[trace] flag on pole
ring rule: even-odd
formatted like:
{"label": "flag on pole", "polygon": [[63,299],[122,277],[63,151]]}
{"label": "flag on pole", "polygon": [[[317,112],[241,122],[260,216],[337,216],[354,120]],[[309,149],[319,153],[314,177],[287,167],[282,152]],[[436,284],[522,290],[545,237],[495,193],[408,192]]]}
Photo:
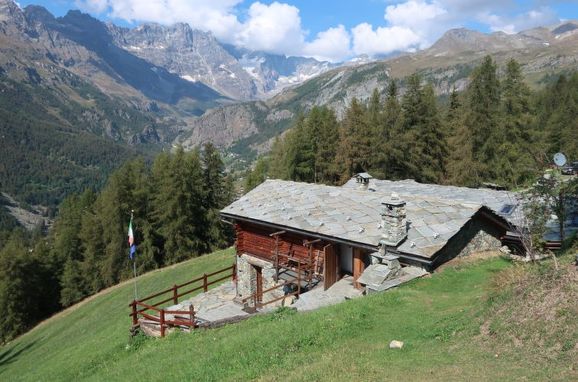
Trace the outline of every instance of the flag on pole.
{"label": "flag on pole", "polygon": [[130,249],[129,254],[129,258],[132,260],[134,257],[135,252],[136,254],[136,245],[134,241],[133,222],[133,217],[131,213],[131,218],[129,223],[128,232],[128,242]]}

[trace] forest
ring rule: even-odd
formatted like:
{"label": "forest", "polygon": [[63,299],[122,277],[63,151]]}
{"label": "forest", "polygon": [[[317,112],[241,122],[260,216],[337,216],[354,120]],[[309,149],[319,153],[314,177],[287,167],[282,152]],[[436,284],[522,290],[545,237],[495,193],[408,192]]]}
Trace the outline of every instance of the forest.
{"label": "forest", "polygon": [[271,152],[259,159],[245,177],[245,189],[250,190],[268,177],[282,179],[330,184],[342,184],[355,173],[367,171],[377,178],[393,180],[411,178],[419,182],[477,187],[486,182],[497,184],[510,189],[517,189],[529,185],[541,171],[551,165],[553,154],[561,151],[572,160],[578,160],[578,74],[562,75],[552,79],[540,90],[531,90],[525,82],[519,64],[513,59],[500,69],[489,55],[472,73],[469,84],[463,92],[452,91],[447,101],[443,102],[436,98],[432,84],[425,84],[417,73],[405,80],[403,95],[396,80],[390,80],[386,89],[376,89],[367,104],[353,98],[344,114],[342,121],[338,121],[334,111],[326,107],[314,107],[306,114],[299,115],[289,133],[274,142]]}
{"label": "forest", "polygon": [[112,173],[103,189],[98,193],[91,189],[70,196],[62,202],[54,226],[46,237],[40,229],[31,234],[16,228],[8,235],[4,234],[0,252],[0,304],[3,308],[0,317],[0,344],[25,331],[42,319],[53,313],[105,288],[132,277],[133,266],[129,256],[127,241],[128,223],[134,214],[133,226],[137,251],[135,258],[138,274],[204,254],[231,245],[232,230],[220,220],[219,210],[231,202],[233,196],[232,179],[226,175],[221,156],[214,146],[207,144],[202,149],[184,153],[182,148],[173,153],[160,153],[149,167],[142,158],[131,160]]}
{"label": "forest", "polygon": [[[381,179],[414,179],[420,182],[474,186],[490,181],[511,189],[526,187],[551,163],[552,154],[561,151],[572,161],[578,160],[578,73],[551,77],[540,89],[530,89],[524,81],[519,64],[513,60],[500,69],[490,56],[473,72],[467,88],[459,92],[454,90],[447,100],[436,98],[432,85],[424,83],[418,74],[405,79],[403,88],[392,79],[385,89],[376,89],[367,104],[353,98],[340,122],[333,110],[320,105],[299,116],[286,134],[276,139],[269,154],[259,158],[244,177],[244,192],[254,188],[268,177],[329,184],[342,184],[355,173],[366,171]],[[9,229],[0,232],[0,305],[3,309],[0,319],[0,342],[5,342],[27,330],[40,320],[105,288],[132,277],[132,263],[128,256],[127,231],[132,213],[137,246],[136,265],[138,274],[229,246],[232,242],[232,229],[220,221],[219,210],[235,199],[234,176],[227,173],[219,152],[211,143],[189,153],[179,148],[172,153],[162,152],[152,161],[125,154],[116,147],[109,152],[90,147],[86,168],[93,169],[92,160],[109,159],[106,165],[93,173],[99,176],[112,171],[100,189],[100,178],[86,183],[73,183],[78,172],[72,171],[52,184],[57,192],[50,198],[58,198],[64,191],[68,195],[60,205],[55,222],[48,234],[39,229],[31,233],[15,227],[16,222],[8,215],[0,212],[0,222]],[[43,159],[40,153],[31,163],[19,158],[18,150],[13,150],[10,163],[29,170]],[[50,162],[29,178],[40,182],[54,172]],[[10,134],[7,124],[0,124],[3,133]],[[113,173],[112,168],[124,161],[123,165]],[[40,134],[40,127],[31,127],[32,131]],[[69,149],[77,152],[72,140]],[[26,139],[15,135],[13,141]]]}

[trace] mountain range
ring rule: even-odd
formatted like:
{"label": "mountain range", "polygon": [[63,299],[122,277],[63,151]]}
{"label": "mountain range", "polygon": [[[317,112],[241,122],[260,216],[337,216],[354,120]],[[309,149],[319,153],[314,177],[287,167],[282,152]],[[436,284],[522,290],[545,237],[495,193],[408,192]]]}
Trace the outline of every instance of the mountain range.
{"label": "mountain range", "polygon": [[[3,142],[1,153],[5,160],[0,165],[0,189],[12,194],[27,186],[25,199],[35,204],[56,202],[69,192],[104,180],[108,171],[124,159],[139,154],[145,155],[176,144],[191,148],[210,141],[238,158],[248,158],[267,149],[272,139],[289,127],[295,115],[317,105],[329,105],[340,115],[353,97],[366,100],[374,89],[384,90],[390,77],[399,79],[402,93],[405,76],[417,72],[433,84],[438,95],[447,95],[452,88],[463,89],[473,68],[489,53],[500,63],[514,57],[521,63],[527,79],[536,86],[548,75],[576,69],[578,57],[578,23],[571,20],[555,26],[537,28],[515,34],[495,33],[489,34],[463,29],[450,30],[428,49],[374,61],[363,58],[339,65],[302,57],[289,57],[248,50],[221,43],[212,34],[194,29],[183,23],[170,26],[148,23],[130,29],[103,22],[78,11],[71,11],[62,17],[55,17],[42,6],[29,6],[23,9],[11,0],[0,0],[0,131]],[[65,174],[55,181],[38,174],[47,173]],[[38,164],[27,168],[21,165],[26,161]]]}
{"label": "mountain range", "polygon": [[[414,73],[419,73],[425,81],[432,83],[438,96],[447,96],[454,87],[458,90],[464,90],[472,71],[486,55],[491,55],[500,66],[512,58],[518,61],[528,82],[533,86],[538,86],[550,76],[578,69],[578,21],[567,21],[558,25],[533,29],[514,34],[499,32],[487,34],[462,28],[449,30],[430,48],[413,53],[401,54],[393,58],[356,65],[345,65],[323,73],[301,84],[285,90],[267,100],[225,106],[207,111],[204,115],[191,121],[189,136],[184,135],[178,138],[180,143],[187,147],[215,138],[219,144],[240,154],[265,151],[270,147],[271,139],[286,129],[297,113],[306,111],[315,105],[326,105],[332,107],[340,117],[352,98],[367,100],[375,88],[384,92],[390,78],[398,79],[401,93],[404,88],[404,78]],[[210,134],[217,126],[221,129],[218,135]]]}

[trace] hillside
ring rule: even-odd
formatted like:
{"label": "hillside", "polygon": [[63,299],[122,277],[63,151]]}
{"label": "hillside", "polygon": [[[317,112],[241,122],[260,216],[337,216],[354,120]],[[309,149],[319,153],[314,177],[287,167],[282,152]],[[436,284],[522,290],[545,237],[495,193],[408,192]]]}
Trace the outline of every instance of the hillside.
{"label": "hillside", "polygon": [[[315,105],[326,105],[333,108],[340,117],[352,98],[367,100],[374,89],[384,91],[390,78],[398,79],[402,93],[404,89],[404,78],[418,72],[426,82],[432,83],[438,96],[447,96],[455,85],[457,90],[463,90],[474,67],[478,66],[486,55],[490,55],[502,67],[509,59],[514,58],[521,64],[524,76],[533,87],[541,86],[549,76],[575,71],[578,61],[578,21],[569,21],[559,25],[533,29],[510,35],[500,32],[486,34],[461,28],[448,31],[430,48],[414,53],[369,63],[339,67],[286,90],[265,102],[255,102],[225,106],[208,111],[202,117],[189,120],[190,133],[185,133],[177,140],[188,147],[203,141],[216,138],[219,145],[232,146],[232,150],[241,155],[248,155],[251,151],[262,152],[269,148],[268,140],[286,129],[295,115],[308,110]],[[208,134],[218,125],[222,129],[217,137]]]}
{"label": "hillside", "polygon": [[[230,104],[235,99],[252,99],[263,96],[289,83],[302,80],[327,69],[330,64],[304,58],[279,56],[237,49],[219,43],[211,34],[192,29],[184,23],[168,27],[152,24],[145,24],[133,29],[122,28],[101,21],[78,11],[70,11],[62,17],[56,17],[41,6],[30,5],[23,9],[12,0],[0,0],[0,140],[0,155],[4,159],[0,166],[0,191],[9,193],[21,202],[55,207],[66,195],[89,187],[98,188],[115,167],[138,154],[146,156],[171,146],[175,138],[188,130],[188,122],[208,109],[223,104]],[[219,135],[221,130],[219,126],[202,134],[210,137]]]}
{"label": "hillside", "polygon": [[[516,329],[499,324],[509,315],[497,313],[519,294],[508,293],[508,285],[519,285],[510,274],[525,274],[529,268],[512,267],[506,260],[494,259],[451,265],[429,278],[416,281],[390,292],[377,294],[306,314],[281,311],[218,329],[170,336],[164,339],[127,338],[129,322],[127,305],[134,291],[130,282],[103,292],[45,322],[0,350],[0,378],[12,380],[123,380],[142,378],[150,380],[356,380],[570,380],[578,377],[575,350],[570,346],[578,340],[576,329],[570,331],[571,313],[558,320],[558,327],[566,330],[563,335],[564,344],[556,345],[560,332],[544,331],[557,334],[541,344],[509,337]],[[152,272],[139,278],[139,291],[143,294],[230,264],[232,253],[228,250],[192,260],[168,269]],[[533,330],[546,328],[547,322],[532,314]],[[389,350],[388,345],[394,339],[405,341],[403,350]],[[496,274],[504,274],[509,282],[493,281]],[[556,303],[548,305],[550,309],[573,307]],[[537,293],[520,301],[527,303],[541,296]],[[541,355],[542,346],[552,347],[547,355]],[[495,293],[496,284],[505,289]]]}

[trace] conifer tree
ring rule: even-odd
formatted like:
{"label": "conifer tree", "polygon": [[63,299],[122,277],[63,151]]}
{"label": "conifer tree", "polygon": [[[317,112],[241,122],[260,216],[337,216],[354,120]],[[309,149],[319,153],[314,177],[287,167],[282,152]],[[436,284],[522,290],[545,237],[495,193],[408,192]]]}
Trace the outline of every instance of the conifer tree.
{"label": "conifer tree", "polygon": [[205,199],[203,204],[206,210],[206,227],[204,240],[205,240],[210,250],[223,246],[227,240],[225,229],[220,217],[219,210],[229,204],[232,199],[232,190],[228,189],[230,186],[225,173],[225,166],[218,151],[213,144],[208,143],[203,146],[202,159],[204,194]]}
{"label": "conifer tree", "polygon": [[340,135],[340,143],[336,159],[336,163],[339,167],[342,181],[349,179],[353,174],[366,171],[370,168],[371,148],[371,137],[372,139],[371,129],[369,125],[365,106],[355,98],[353,98],[347,110],[341,124]]}
{"label": "conifer tree", "polygon": [[50,276],[51,269],[45,267],[43,257],[47,256],[48,252],[47,248],[42,248],[38,255],[29,244],[25,232],[17,229],[13,231],[5,246],[0,252],[0,306],[2,306],[2,313],[0,317],[0,343],[7,341],[29,328],[38,321],[54,311],[54,307],[57,303],[52,297],[50,280],[57,281]]}
{"label": "conifer tree", "polygon": [[498,133],[500,138],[496,140],[498,146],[496,150],[497,154],[492,164],[496,172],[495,178],[499,183],[512,186],[520,185],[530,180],[533,176],[534,161],[532,157],[532,118],[530,111],[529,89],[524,82],[520,66],[513,58],[507,64],[504,78],[502,82],[502,120]]}
{"label": "conifer tree", "polygon": [[153,197],[152,216],[155,223],[156,230],[162,239],[163,264],[172,264],[205,252],[208,246],[201,238],[206,237],[205,217],[206,209],[203,204],[204,196],[203,174],[198,151],[187,153],[180,146],[174,154],[159,156],[153,166],[153,175],[155,190]]}
{"label": "conifer tree", "polygon": [[418,149],[418,163],[419,173],[417,180],[423,182],[441,183],[446,175],[447,142],[439,116],[433,89],[432,85],[426,85],[422,92],[422,120],[418,127],[417,133],[418,133],[417,145]]}
{"label": "conifer tree", "polygon": [[371,167],[372,173],[379,178],[389,179],[395,176],[392,173],[392,149],[393,145],[392,136],[400,114],[400,106],[398,98],[398,90],[396,82],[393,78],[389,81],[386,95],[385,104],[382,112],[382,116],[380,122],[377,126],[376,134],[372,156],[373,159]]}
{"label": "conifer tree", "polygon": [[390,174],[393,179],[415,178],[419,178],[420,154],[420,148],[415,144],[419,138],[419,125],[423,123],[423,99],[421,79],[418,75],[411,75],[407,80],[407,87],[401,103],[401,112],[396,125],[393,130],[391,136],[391,141],[389,146],[390,158]]}
{"label": "conifer tree", "polygon": [[256,161],[253,168],[247,170],[245,174],[244,185],[244,192],[248,192],[250,191],[265,181],[269,172],[269,165],[270,161],[268,157],[260,156]]}
{"label": "conifer tree", "polygon": [[450,100],[445,122],[445,130],[447,135],[449,158],[447,165],[447,183],[454,185],[470,185],[474,183],[471,173],[473,157],[471,136],[465,126],[465,108],[461,96],[454,87],[450,95]]}
{"label": "conifer tree", "polygon": [[337,119],[335,113],[330,109],[326,107],[320,107],[314,119],[310,114],[308,124],[318,124],[318,133],[315,156],[316,170],[316,181],[327,184],[336,184],[339,179],[339,174],[335,162],[339,138],[339,131]]}
{"label": "conifer tree", "polygon": [[281,179],[285,180],[290,179],[288,172],[288,168],[287,151],[288,153],[286,142],[288,131],[283,139],[279,136],[277,136],[274,141],[272,145],[271,151],[269,156],[270,160],[268,161],[267,172],[268,176],[274,179]]}
{"label": "conifer tree", "polygon": [[495,178],[495,174],[492,164],[496,156],[496,148],[502,137],[499,130],[500,110],[500,84],[497,75],[497,68],[491,56],[486,56],[481,65],[473,71],[471,83],[468,88],[468,111],[464,127],[468,130],[471,137],[472,155],[472,164],[473,181],[478,184],[485,180],[491,180]]}

